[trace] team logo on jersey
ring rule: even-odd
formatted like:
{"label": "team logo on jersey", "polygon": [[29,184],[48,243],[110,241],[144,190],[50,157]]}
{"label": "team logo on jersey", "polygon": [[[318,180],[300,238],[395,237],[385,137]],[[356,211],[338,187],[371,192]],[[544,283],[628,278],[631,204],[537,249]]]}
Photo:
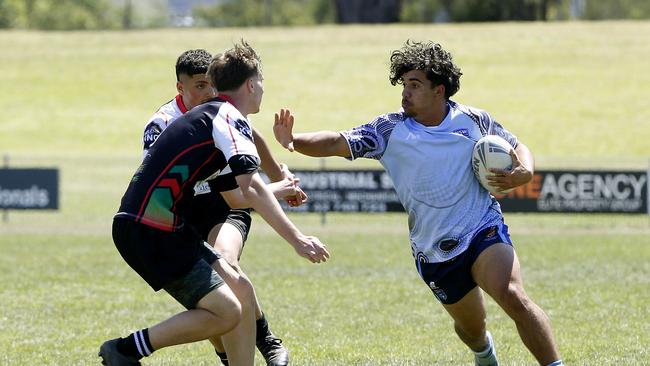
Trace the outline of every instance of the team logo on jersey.
{"label": "team logo on jersey", "polygon": [[234,126],[242,135],[246,137],[250,140],[252,141],[253,139],[252,130],[249,124],[244,120],[238,119],[234,121]]}

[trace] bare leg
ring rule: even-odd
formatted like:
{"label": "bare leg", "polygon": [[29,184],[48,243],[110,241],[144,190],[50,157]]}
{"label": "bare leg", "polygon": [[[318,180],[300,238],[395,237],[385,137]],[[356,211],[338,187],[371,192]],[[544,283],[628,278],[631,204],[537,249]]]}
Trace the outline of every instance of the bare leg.
{"label": "bare leg", "polygon": [[477,287],[475,287],[459,301],[455,304],[447,305],[443,304],[446,311],[451,315],[454,320],[454,327],[457,334],[462,341],[471,349],[476,352],[480,352],[486,348],[488,342],[486,336],[486,313],[483,296],[481,290]]}
{"label": "bare leg", "polygon": [[255,337],[254,300],[252,284],[245,277],[241,276],[222,258],[214,263],[213,267],[225,281],[232,290],[241,304],[242,313],[241,320],[237,326],[229,332],[221,336],[221,340],[223,343],[224,349],[228,355],[229,365],[233,366],[246,365],[253,365],[255,352]]}
{"label": "bare leg", "polygon": [[[208,236],[208,241],[226,260],[238,273],[250,282],[250,281],[239,265],[239,261],[243,247],[243,239],[239,230],[232,225],[225,223],[226,224],[217,225],[211,230]],[[255,309],[255,320],[262,318],[262,314],[258,299],[253,289]]]}
{"label": "bare leg", "polygon": [[542,309],[533,302],[525,292],[521,275],[519,262],[513,247],[507,244],[499,243],[491,246],[481,253],[472,267],[472,276],[479,286],[488,293],[515,323],[522,341],[541,365],[547,365],[552,362],[560,359],[552,332],[549,319]]}
{"label": "bare leg", "polygon": [[223,334],[233,329],[240,322],[242,311],[241,306],[235,295],[227,285],[223,285],[204,296],[197,304],[197,308],[180,313],[156,325],[149,328],[149,339],[153,348],[157,350],[165,347],[198,341]]}

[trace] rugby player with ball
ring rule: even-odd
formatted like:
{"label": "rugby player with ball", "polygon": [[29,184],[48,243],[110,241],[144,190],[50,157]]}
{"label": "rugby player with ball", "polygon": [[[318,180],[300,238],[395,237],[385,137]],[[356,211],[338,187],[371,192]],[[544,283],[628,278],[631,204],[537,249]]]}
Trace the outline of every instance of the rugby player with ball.
{"label": "rugby player with ball", "polygon": [[398,197],[408,213],[409,239],[418,273],[453,319],[455,331],[461,340],[473,351],[476,365],[498,365],[494,343],[491,335],[486,329],[486,309],[483,292],[491,296],[514,322],[524,344],[541,365],[555,366],[562,365],[548,317],[529,297],[524,290],[519,261],[510,239],[499,204],[474,176],[472,165],[474,146],[484,136],[499,136],[507,142],[506,150],[512,161],[510,169],[483,173],[484,183],[490,190],[502,192],[527,183],[532,179],[534,162],[530,150],[485,111],[459,104],[449,99],[459,90],[460,69],[454,64],[451,55],[437,43],[407,41],[405,45],[391,54],[390,82],[402,85],[402,111],[378,116],[370,122],[343,132],[325,131],[293,134],[294,118],[288,110],[281,110],[276,116],[274,132],[276,138],[285,148],[311,156],[340,156],[348,159],[369,158],[378,160],[393,180]]}

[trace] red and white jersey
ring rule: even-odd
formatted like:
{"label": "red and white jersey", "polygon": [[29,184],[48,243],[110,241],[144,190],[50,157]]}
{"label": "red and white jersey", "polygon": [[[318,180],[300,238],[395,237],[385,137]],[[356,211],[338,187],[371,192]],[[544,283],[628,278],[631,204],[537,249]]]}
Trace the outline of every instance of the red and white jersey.
{"label": "red and white jersey", "polygon": [[144,156],[145,156],[150,147],[157,139],[160,134],[175,120],[184,114],[188,111],[183,102],[182,96],[179,93],[176,97],[160,107],[148,121],[145,126],[143,137],[143,144]]}

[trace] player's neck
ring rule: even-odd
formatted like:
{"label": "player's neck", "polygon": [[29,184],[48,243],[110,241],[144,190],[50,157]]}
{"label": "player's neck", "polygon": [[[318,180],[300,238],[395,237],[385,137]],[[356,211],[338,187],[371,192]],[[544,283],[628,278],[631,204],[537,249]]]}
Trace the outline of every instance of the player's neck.
{"label": "player's neck", "polygon": [[249,113],[250,114],[246,107],[247,104],[245,99],[237,93],[223,92],[217,95],[222,99],[228,102],[234,106],[246,119]]}
{"label": "player's neck", "polygon": [[414,117],[415,121],[425,126],[430,127],[437,126],[441,124],[446,117],[448,110],[446,102],[441,108],[434,108],[421,114]]}

